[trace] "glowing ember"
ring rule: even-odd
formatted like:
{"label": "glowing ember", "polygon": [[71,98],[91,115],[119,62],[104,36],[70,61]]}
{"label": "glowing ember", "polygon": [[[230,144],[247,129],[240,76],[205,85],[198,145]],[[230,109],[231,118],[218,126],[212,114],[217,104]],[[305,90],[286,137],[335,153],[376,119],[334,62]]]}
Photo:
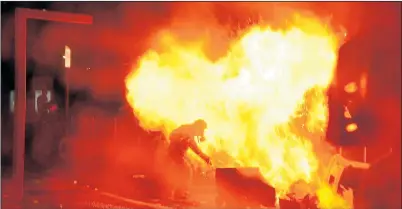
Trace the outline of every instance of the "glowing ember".
{"label": "glowing ember", "polygon": [[264,178],[279,191],[287,192],[295,182],[305,182],[317,185],[321,182],[317,176],[320,154],[318,146],[324,144],[322,139],[327,122],[327,109],[325,91],[331,81],[336,61],[337,50],[340,42],[333,31],[317,19],[297,17],[292,21],[292,25],[282,30],[275,30],[263,24],[252,25],[241,37],[231,40],[230,47],[225,55],[216,60],[209,59],[202,39],[191,44],[182,42],[173,31],[165,30],[156,42],[157,48],[148,50],[140,59],[138,64],[126,79],[127,99],[144,128],[164,131],[166,135],[177,126],[202,118],[208,122],[207,141],[203,148],[210,155],[217,166],[250,166],[259,167]]}

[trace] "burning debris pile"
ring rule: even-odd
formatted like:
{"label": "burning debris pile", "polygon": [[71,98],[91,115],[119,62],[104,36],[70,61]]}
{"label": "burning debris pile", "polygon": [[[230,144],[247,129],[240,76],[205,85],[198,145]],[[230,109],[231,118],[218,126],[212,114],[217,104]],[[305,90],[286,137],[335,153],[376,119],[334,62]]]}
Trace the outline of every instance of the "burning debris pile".
{"label": "burning debris pile", "polygon": [[[127,99],[140,121],[142,127],[149,130],[159,130],[167,134],[180,125],[202,118],[208,123],[207,140],[204,150],[219,167],[241,166],[246,167],[258,167],[265,180],[282,195],[302,190],[301,194],[317,193],[321,203],[336,202],[345,207],[344,202],[328,189],[324,172],[330,146],[323,140],[327,122],[327,105],[325,92],[331,82],[337,58],[337,51],[342,41],[337,34],[327,23],[316,17],[293,14],[282,28],[272,27],[263,21],[251,24],[235,37],[221,35],[230,33],[213,32],[216,26],[209,27],[193,23],[162,29],[156,34],[148,51],[142,55],[126,79]],[[296,189],[298,182],[303,182],[303,188]],[[197,38],[187,38],[192,34]],[[226,31],[223,26],[219,31]]]}

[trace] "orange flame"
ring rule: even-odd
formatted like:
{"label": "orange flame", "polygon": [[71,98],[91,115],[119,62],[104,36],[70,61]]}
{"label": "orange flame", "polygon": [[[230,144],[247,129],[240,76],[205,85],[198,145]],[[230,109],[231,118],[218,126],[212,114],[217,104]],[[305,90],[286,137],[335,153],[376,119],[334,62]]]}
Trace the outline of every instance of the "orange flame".
{"label": "orange flame", "polygon": [[314,183],[320,164],[318,146],[324,143],[322,140],[327,122],[327,108],[325,90],[331,82],[336,62],[337,51],[340,42],[334,33],[318,19],[295,16],[290,27],[280,30],[275,30],[268,26],[261,24],[254,25],[239,38],[231,40],[230,47],[225,55],[216,60],[209,59],[203,48],[203,39],[191,44],[181,42],[173,31],[164,31],[156,43],[158,50],[150,49],[141,57],[138,64],[126,78],[127,99],[144,128],[163,131],[167,134],[180,125],[202,118],[208,123],[207,140],[203,146],[204,151],[210,155],[217,166],[250,166],[259,167],[264,178],[279,191],[288,191],[291,186],[297,182]]}

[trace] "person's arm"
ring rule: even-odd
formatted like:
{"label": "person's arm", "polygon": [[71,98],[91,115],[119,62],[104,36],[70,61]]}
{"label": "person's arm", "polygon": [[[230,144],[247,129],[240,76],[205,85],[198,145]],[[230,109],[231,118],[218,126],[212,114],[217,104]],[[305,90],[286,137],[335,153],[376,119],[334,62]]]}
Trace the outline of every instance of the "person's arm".
{"label": "person's arm", "polygon": [[201,138],[198,138],[201,140],[199,141],[204,141],[205,139],[205,129],[202,129],[198,130],[197,136]]}
{"label": "person's arm", "polygon": [[202,152],[202,151],[198,146],[195,140],[193,138],[189,140],[189,146],[193,151],[195,153],[205,161],[206,163],[211,164],[210,159],[206,154]]}

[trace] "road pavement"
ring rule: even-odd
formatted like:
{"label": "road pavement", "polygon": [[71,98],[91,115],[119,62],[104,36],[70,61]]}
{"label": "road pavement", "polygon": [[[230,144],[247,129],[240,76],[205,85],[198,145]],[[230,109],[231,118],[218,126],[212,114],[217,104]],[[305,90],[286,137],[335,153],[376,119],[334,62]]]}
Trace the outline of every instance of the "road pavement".
{"label": "road pavement", "polygon": [[[133,194],[143,191],[141,189],[133,193],[126,193],[113,190],[100,189],[94,185],[87,184],[83,181],[76,180],[60,175],[53,175],[41,178],[37,177],[32,177],[25,180],[24,191],[24,197],[23,202],[14,202],[10,192],[14,186],[8,179],[2,179],[2,208],[7,209],[48,209],[46,208],[71,209],[100,208],[123,209],[164,209],[177,208],[170,203],[163,203],[157,200],[145,200]],[[196,205],[185,204],[184,208],[193,209],[191,208],[203,209],[216,208],[215,201],[217,194],[215,182],[215,178],[201,178],[194,182],[190,189],[190,201],[197,202]],[[135,187],[133,183],[126,181],[125,187],[130,188]]]}
{"label": "road pavement", "polygon": [[168,209],[168,207],[163,206],[160,204],[141,201],[111,193],[106,191],[102,191],[93,186],[87,185],[74,180],[69,180],[64,178],[50,177],[43,179],[30,179],[25,181],[24,192],[24,197],[22,202],[16,202],[11,192],[14,186],[9,179],[2,179],[2,209],[35,209],[60,208],[73,209],[96,208],[131,209],[151,209],[155,208],[162,209]]}

